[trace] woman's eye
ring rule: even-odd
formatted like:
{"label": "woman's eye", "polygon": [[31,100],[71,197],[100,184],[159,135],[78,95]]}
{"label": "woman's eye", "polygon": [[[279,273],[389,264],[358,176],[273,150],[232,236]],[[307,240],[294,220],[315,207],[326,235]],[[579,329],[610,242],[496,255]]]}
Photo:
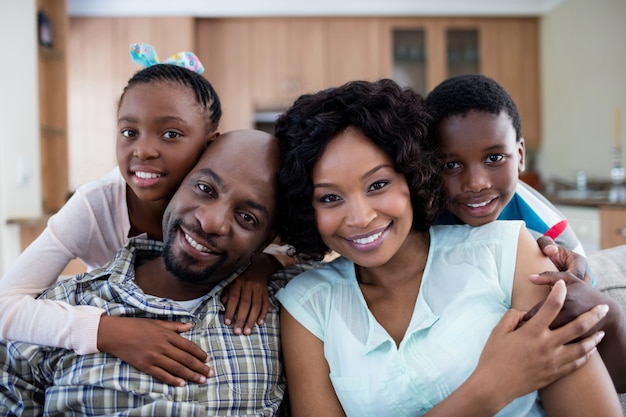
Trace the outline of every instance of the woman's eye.
{"label": "woman's eye", "polygon": [[340,201],[340,197],[334,194],[328,194],[321,196],[321,198],[319,200],[320,202],[325,203],[330,203],[338,201]]}
{"label": "woman's eye", "polygon": [[374,191],[379,190],[385,187],[388,183],[388,181],[377,181],[370,186],[370,191]]}
{"label": "woman's eye", "polygon": [[461,165],[454,161],[449,161],[444,164],[444,169],[449,170],[451,170],[459,167]]}

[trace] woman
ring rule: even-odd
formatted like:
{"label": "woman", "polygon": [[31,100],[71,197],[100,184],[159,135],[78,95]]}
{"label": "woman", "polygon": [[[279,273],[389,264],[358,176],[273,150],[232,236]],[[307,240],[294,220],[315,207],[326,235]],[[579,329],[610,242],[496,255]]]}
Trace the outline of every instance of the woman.
{"label": "woman", "polygon": [[548,296],[548,289],[529,283],[528,274],[555,269],[544,257],[521,222],[495,222],[481,227],[459,226],[431,226],[443,207],[439,181],[440,160],[436,157],[435,145],[425,142],[428,117],[423,111],[421,96],[386,79],[375,83],[355,82],[302,97],[277,121],[276,134],[284,146],[285,160],[280,175],[280,236],[298,252],[319,259],[331,249],[343,256],[330,264],[294,278],[278,296],[284,307],[281,317],[285,363],[293,416],[495,415],[528,416],[556,415],[621,416],[621,409],[607,371],[593,347],[602,338],[602,332],[577,343],[564,344],[578,337],[606,313],[606,306],[599,306],[569,324],[553,331],[548,328],[563,303],[564,284],[556,285],[540,312],[516,331],[525,311]]}

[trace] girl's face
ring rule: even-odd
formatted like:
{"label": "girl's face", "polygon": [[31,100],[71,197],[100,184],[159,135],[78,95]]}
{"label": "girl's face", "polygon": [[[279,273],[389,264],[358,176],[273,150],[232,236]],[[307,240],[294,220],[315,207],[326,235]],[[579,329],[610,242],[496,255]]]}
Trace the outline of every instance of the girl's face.
{"label": "girl's face", "polygon": [[516,142],[516,133],[510,117],[503,111],[497,115],[484,112],[470,111],[467,115],[449,117],[439,124],[440,145],[446,159],[443,174],[444,189],[448,200],[447,208],[463,222],[473,226],[478,226],[496,220],[504,208],[509,203],[515,192],[519,177],[524,165],[524,141]]}
{"label": "girl's face", "polygon": [[196,102],[194,94],[190,88],[170,82],[153,83],[136,85],[126,92],[119,108],[116,151],[119,168],[126,182],[139,199],[145,201],[168,201],[178,188],[182,180],[195,164],[209,141],[202,109]]}
{"label": "girl's face", "polygon": [[404,176],[395,171],[392,160],[358,129],[350,127],[340,133],[328,143],[320,159],[314,167],[312,175],[313,187],[313,206],[318,229],[325,245],[362,267],[372,267],[384,265],[400,250],[411,230],[413,215],[408,185]]}

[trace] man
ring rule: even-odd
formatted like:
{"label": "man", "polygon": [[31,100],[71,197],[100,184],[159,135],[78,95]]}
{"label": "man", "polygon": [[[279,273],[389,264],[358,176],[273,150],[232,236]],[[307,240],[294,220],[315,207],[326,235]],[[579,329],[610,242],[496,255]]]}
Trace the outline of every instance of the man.
{"label": "man", "polygon": [[164,243],[137,238],[118,251],[116,258],[105,267],[60,283],[43,294],[44,298],[63,300],[72,304],[100,305],[111,316],[130,316],[194,323],[193,329],[183,335],[208,353],[214,373],[205,383],[171,386],[161,382],[106,353],[79,356],[68,350],[4,341],[0,348],[0,415],[122,415],[181,416],[210,415],[275,415],[285,392],[280,352],[278,305],[273,296],[285,281],[275,278],[268,283],[271,305],[264,326],[256,326],[250,336],[236,335],[223,323],[220,291],[244,270],[252,257],[272,241],[276,203],[276,178],[280,157],[278,143],[271,135],[257,131],[235,131],[223,135],[209,146],[195,167],[187,176],[168,206],[163,219]]}

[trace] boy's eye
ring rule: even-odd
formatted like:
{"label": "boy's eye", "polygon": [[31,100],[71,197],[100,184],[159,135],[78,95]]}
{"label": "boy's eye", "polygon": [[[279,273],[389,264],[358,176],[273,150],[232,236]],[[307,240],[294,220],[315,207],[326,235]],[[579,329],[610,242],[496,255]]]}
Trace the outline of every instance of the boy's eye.
{"label": "boy's eye", "polygon": [[136,133],[134,130],[130,129],[122,129],[121,134],[123,136],[127,138],[131,138],[136,137]]}
{"label": "boy's eye", "polygon": [[381,189],[385,187],[388,183],[387,181],[378,181],[376,182],[375,182],[370,186],[369,191],[376,191]]}
{"label": "boy's eye", "polygon": [[504,155],[502,154],[492,154],[487,157],[487,161],[492,163],[501,161],[504,157]]}

